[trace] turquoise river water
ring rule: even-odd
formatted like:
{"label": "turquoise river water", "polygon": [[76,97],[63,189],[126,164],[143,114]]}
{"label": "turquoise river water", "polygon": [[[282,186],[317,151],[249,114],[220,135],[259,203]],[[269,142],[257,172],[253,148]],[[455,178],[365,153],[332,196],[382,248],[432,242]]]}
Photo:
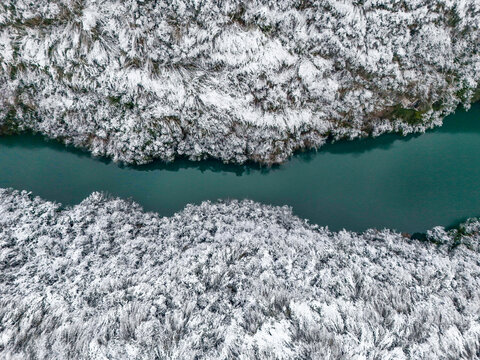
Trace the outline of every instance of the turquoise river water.
{"label": "turquoise river water", "polygon": [[181,159],[170,164],[158,163],[137,167],[121,166],[110,161],[90,157],[87,153],[67,147],[53,141],[46,141],[39,135],[20,135],[0,137],[0,186],[27,190],[46,199],[69,205],[77,203],[94,191],[103,191],[112,195],[135,200],[147,210],[168,216],[182,209],[188,202],[197,204],[205,200],[228,199],[251,199],[268,204],[291,206],[295,214],[312,222],[336,230],[344,228],[355,231],[362,231],[368,228],[391,228],[405,232],[422,232],[436,225],[451,226],[468,217],[480,216],[480,104],[476,103],[469,112],[459,110],[445,120],[444,126],[423,134],[404,137],[389,135],[353,141],[343,141],[325,146],[318,151],[299,154],[283,165],[269,169],[248,165],[243,166],[225,165],[217,161],[193,162]]}

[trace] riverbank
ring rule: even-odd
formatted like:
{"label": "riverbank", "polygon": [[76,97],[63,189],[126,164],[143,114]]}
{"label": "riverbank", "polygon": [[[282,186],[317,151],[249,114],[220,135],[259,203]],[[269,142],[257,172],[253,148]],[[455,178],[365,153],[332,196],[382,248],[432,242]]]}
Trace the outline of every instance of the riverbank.
{"label": "riverbank", "polygon": [[292,215],[289,209],[262,205],[250,201],[201,204],[189,207],[169,218],[143,212],[137,204],[93,194],[78,205],[67,208],[12,190],[0,190],[0,320],[0,354],[4,357],[25,357],[34,353],[36,358],[118,358],[145,359],[155,357],[193,359],[199,356],[214,359],[237,357],[283,359],[299,357],[316,358],[329,354],[332,359],[372,356],[383,358],[468,358],[480,354],[479,298],[480,270],[478,259],[480,222],[472,220],[459,231],[446,232],[440,227],[429,233],[430,242],[412,240],[392,231],[369,231],[359,234],[344,231],[336,233],[311,225]]}
{"label": "riverbank", "polygon": [[193,7],[188,1],[154,3],[105,1],[101,5],[76,1],[57,4],[40,0],[35,2],[12,2],[0,6],[0,129],[3,133],[30,130],[103,156],[131,164],[145,164],[157,159],[171,161],[182,156],[195,160],[214,158],[233,163],[252,161],[269,165],[284,162],[296,151],[318,148],[330,140],[353,139],[390,132],[422,132],[442,123],[443,117],[462,104],[468,107],[479,95],[480,4],[474,0],[444,2],[439,0],[353,3],[330,0],[322,2],[263,1],[245,4],[233,1],[205,2]]}
{"label": "riverbank", "polygon": [[404,137],[388,134],[379,137],[355,141],[343,141],[327,145],[317,152],[298,154],[285,164],[269,168],[263,168],[256,165],[226,165],[219,161],[209,160],[195,162],[184,159],[171,163],[157,162],[142,166],[120,166],[105,158],[92,158],[88,152],[82,152],[53,141],[45,141],[41,136],[21,135],[0,137],[0,187],[11,187],[21,190],[26,189],[48,200],[60,202],[66,205],[76,205],[94,191],[101,191],[123,198],[132,198],[148,211],[154,211],[163,216],[171,216],[189,204],[199,204],[206,200],[215,201],[219,199],[249,199],[266,204],[291,206],[295,215],[336,231],[343,229],[362,232],[369,228],[395,229],[400,232],[423,233],[437,224],[448,227],[480,214],[480,117],[480,104],[475,104],[468,113],[460,109],[446,119],[444,125],[419,136],[411,135]]}

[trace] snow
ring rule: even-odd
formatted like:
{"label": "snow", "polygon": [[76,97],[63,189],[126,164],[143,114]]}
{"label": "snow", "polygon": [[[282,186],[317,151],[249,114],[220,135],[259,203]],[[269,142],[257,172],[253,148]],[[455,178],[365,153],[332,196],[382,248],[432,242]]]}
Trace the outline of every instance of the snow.
{"label": "snow", "polygon": [[480,222],[472,218],[457,229],[449,230],[437,227],[427,234],[427,241],[412,240],[390,230],[369,230],[361,234],[344,231],[336,233],[314,226],[292,215],[289,208],[265,206],[250,201],[206,202],[196,206],[189,205],[182,211],[168,218],[145,212],[137,204],[95,193],[76,206],[68,207],[45,201],[26,193],[0,188],[0,358],[27,358],[33,353],[37,359],[65,358],[122,359],[266,358],[399,359],[475,358],[480,352],[480,265],[478,261]]}
{"label": "snow", "polygon": [[[129,163],[145,163],[157,158],[170,161],[181,154],[196,160],[208,157],[239,163],[249,160],[270,164],[285,161],[296,149],[320,147],[326,138],[349,139],[395,131],[404,133],[419,132],[440,124],[442,118],[461,104],[468,108],[479,86],[480,72],[480,3],[476,0],[436,0],[376,1],[330,0],[314,2],[273,1],[239,2],[231,0],[193,2],[182,0],[172,2],[118,1],[46,1],[12,0],[0,3],[0,127],[2,131],[33,130],[114,159]],[[415,123],[392,113],[396,105],[420,112],[423,119]],[[439,109],[431,110],[433,103],[441,104]]]}
{"label": "snow", "polygon": [[82,23],[84,32],[85,31],[89,31],[96,26],[97,22],[98,15],[99,15],[96,8],[95,8],[94,4],[90,4],[94,6],[90,7],[87,7],[83,9]]}
{"label": "snow", "polygon": [[272,357],[279,359],[290,359],[294,354],[286,345],[292,340],[288,329],[289,325],[286,320],[280,320],[282,321],[263,325],[261,329],[256,333],[253,340],[255,345],[259,347],[259,351],[270,353]]}

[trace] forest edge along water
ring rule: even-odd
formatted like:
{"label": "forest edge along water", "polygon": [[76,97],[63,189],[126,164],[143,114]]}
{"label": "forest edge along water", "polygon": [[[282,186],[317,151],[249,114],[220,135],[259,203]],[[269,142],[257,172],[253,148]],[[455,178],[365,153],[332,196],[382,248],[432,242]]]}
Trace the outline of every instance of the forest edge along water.
{"label": "forest edge along water", "polygon": [[284,164],[269,169],[253,165],[229,165],[213,160],[195,162],[180,158],[172,163],[155,162],[144,166],[123,166],[108,160],[91,157],[88,153],[68,147],[54,141],[48,141],[39,135],[25,134],[0,137],[0,186],[27,190],[45,199],[71,205],[78,203],[94,191],[101,191],[123,198],[130,198],[142,205],[145,210],[158,212],[161,216],[169,216],[182,209],[189,203],[198,204],[205,200],[232,199],[250,199],[267,204],[292,206],[294,214],[311,222],[335,230],[346,229],[354,231],[363,231],[369,228],[389,228],[408,233],[423,232],[437,225],[450,227],[469,217],[480,216],[480,104],[476,102],[467,113],[462,108],[445,119],[444,126],[433,129],[424,134],[415,134],[404,137],[392,134],[352,141],[342,141],[324,146],[320,150],[297,154]]}

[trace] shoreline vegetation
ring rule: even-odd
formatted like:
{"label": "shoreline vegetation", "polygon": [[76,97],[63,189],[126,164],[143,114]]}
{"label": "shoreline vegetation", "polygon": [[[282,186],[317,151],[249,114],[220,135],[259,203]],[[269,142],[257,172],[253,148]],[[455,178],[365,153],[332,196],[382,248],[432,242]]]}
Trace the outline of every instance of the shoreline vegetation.
{"label": "shoreline vegetation", "polygon": [[378,135],[389,132],[409,133],[422,131],[441,124],[443,118],[461,105],[467,108],[480,98],[480,5],[475,1],[406,1],[354,2],[264,1],[250,4],[206,1],[197,6],[180,0],[169,4],[105,1],[101,6],[73,0],[59,3],[44,0],[33,3],[21,0],[3,2],[0,8],[0,132],[7,133],[30,130],[89,151],[94,155],[104,156],[130,164],[145,164],[157,159],[168,161],[181,157],[197,160],[209,158],[240,164],[249,161],[270,165],[284,162],[296,151],[318,148],[328,141]]}
{"label": "shoreline vegetation", "polygon": [[107,158],[92,158],[90,153],[67,147],[56,141],[45,141],[41,135],[21,135],[0,137],[0,161],[3,171],[0,177],[0,187],[13,187],[19,190],[26,189],[49,201],[58,201],[66,205],[75,205],[94,191],[104,191],[124,199],[132,198],[148,211],[158,212],[162,216],[170,216],[189,204],[199,204],[204,200],[231,199],[248,199],[272,205],[291,206],[295,215],[321,226],[328,226],[332,230],[364,231],[369,228],[387,228],[409,233],[423,233],[434,226],[441,225],[449,228],[479,213],[478,179],[480,168],[475,159],[480,149],[480,122],[478,122],[480,103],[476,103],[468,113],[461,109],[444,121],[444,125],[421,135],[413,134],[403,137],[391,134],[358,141],[340,141],[324,147],[317,152],[306,152],[295,155],[287,164],[268,168],[249,163],[241,165],[225,164],[218,160],[192,161],[180,158],[170,164],[160,161],[141,166],[118,164]]}
{"label": "shoreline vegetation", "polygon": [[[254,359],[355,359],[480,359],[480,219],[471,218],[451,229],[438,226],[424,233],[407,234],[391,230],[331,231],[293,215],[290,207],[265,205],[250,200],[206,201],[166,217],[142,209],[137,203],[95,192],[73,207],[47,201],[26,191],[0,188],[0,357],[8,359]],[[480,97],[480,2],[476,0],[350,0],[166,1],[3,0],[0,5],[0,135],[31,132],[89,152],[93,156],[135,166],[161,161],[214,159],[240,169],[239,164],[271,167],[283,163],[297,151],[318,149],[326,143],[391,133],[412,134],[442,125],[444,117],[462,105],[467,111]]]}
{"label": "shoreline vegetation", "polygon": [[389,230],[369,230],[359,234],[346,231],[334,232],[312,225],[294,216],[288,208],[262,205],[251,201],[205,202],[198,206],[190,205],[172,217],[160,217],[153,213],[144,213],[138,204],[94,193],[78,205],[66,208],[19,191],[0,189],[0,284],[3,294],[0,300],[0,354],[7,357],[62,358],[198,358],[316,358],[328,354],[333,359],[359,357],[399,358],[474,358],[480,354],[480,331],[478,315],[480,311],[479,280],[480,221],[471,219],[457,229],[448,231],[438,226],[427,233],[427,241],[419,241]]}

